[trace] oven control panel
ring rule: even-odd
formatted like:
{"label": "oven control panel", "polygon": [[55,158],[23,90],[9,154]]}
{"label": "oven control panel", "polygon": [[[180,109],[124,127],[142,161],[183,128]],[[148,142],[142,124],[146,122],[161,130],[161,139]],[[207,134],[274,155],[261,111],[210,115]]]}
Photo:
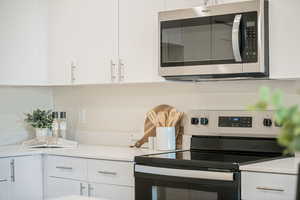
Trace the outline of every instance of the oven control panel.
{"label": "oven control panel", "polygon": [[184,123],[185,129],[185,133],[188,135],[217,135],[242,136],[240,135],[249,136],[253,136],[272,137],[277,136],[280,131],[280,126],[274,122],[274,111],[264,111],[254,112],[242,110],[192,110],[187,113],[187,117]]}
{"label": "oven control panel", "polygon": [[234,116],[220,116],[218,119],[218,126],[221,127],[244,127],[248,128],[252,127],[252,117],[248,117]]}

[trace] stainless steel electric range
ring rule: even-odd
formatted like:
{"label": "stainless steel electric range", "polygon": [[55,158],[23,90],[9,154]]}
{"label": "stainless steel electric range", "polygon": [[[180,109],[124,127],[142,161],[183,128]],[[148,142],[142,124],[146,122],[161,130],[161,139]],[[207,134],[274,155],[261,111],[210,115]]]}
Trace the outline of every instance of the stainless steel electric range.
{"label": "stainless steel electric range", "polygon": [[280,128],[272,122],[273,112],[224,111],[191,111],[188,116],[186,127],[187,133],[193,135],[191,139],[190,150],[135,157],[135,200],[241,200],[241,174],[239,168],[242,165],[272,159],[281,158],[283,149],[277,144],[275,136]]}

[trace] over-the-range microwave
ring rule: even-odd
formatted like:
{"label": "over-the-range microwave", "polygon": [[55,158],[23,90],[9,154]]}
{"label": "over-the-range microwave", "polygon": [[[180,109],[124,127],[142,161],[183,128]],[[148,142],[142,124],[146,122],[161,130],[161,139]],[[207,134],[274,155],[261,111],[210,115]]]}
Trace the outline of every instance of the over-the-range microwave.
{"label": "over-the-range microwave", "polygon": [[171,80],[204,80],[214,78],[248,78],[269,77],[269,60],[268,1],[264,0],[251,0],[246,1],[208,6],[194,7],[194,8],[165,11],[159,13],[160,29],[160,63],[159,72],[161,76]]}

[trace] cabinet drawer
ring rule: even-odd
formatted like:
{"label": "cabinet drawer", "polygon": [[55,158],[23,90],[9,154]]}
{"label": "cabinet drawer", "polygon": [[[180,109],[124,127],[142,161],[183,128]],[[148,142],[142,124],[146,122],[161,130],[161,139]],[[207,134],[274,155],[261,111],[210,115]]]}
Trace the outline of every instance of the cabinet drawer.
{"label": "cabinet drawer", "polygon": [[86,159],[76,158],[67,157],[55,156],[47,156],[46,160],[47,172],[47,176],[75,179],[80,180],[86,180],[87,176],[87,161]]}
{"label": "cabinet drawer", "polygon": [[245,200],[290,200],[295,199],[296,191],[297,177],[298,176],[294,175],[274,174],[268,173],[243,172],[242,173],[242,199]]}
{"label": "cabinet drawer", "polygon": [[113,184],[117,185],[134,186],[134,184],[133,163],[127,162],[110,161],[96,160],[88,160],[88,179],[90,182],[103,183]]}

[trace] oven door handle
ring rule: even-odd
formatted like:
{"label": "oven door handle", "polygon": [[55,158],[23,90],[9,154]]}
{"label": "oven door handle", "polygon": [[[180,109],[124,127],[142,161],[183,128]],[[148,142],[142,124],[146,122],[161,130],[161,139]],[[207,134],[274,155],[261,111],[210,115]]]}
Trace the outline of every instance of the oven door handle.
{"label": "oven door handle", "polygon": [[175,177],[189,178],[204,179],[211,180],[230,181],[234,181],[234,173],[230,172],[217,172],[211,171],[191,170],[175,169],[169,168],[165,168],[155,167],[140,165],[135,165],[135,172],[143,173],[148,174],[159,175]]}
{"label": "oven door handle", "polygon": [[240,47],[240,28],[242,17],[242,16],[243,15],[239,14],[235,16],[232,29],[232,42],[233,54],[236,62],[242,62]]}

